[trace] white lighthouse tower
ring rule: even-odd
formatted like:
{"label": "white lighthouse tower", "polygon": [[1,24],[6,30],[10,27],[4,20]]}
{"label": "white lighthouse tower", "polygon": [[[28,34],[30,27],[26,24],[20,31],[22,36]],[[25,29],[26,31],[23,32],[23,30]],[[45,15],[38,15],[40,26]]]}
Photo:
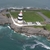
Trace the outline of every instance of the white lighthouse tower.
{"label": "white lighthouse tower", "polygon": [[18,21],[16,22],[20,23],[23,23],[23,18],[22,9],[18,15]]}

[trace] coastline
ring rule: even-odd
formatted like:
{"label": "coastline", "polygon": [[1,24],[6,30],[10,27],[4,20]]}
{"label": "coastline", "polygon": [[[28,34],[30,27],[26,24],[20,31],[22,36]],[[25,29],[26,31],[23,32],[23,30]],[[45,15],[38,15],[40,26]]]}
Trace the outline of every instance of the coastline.
{"label": "coastline", "polygon": [[[38,28],[30,27],[26,27],[22,26],[24,27],[19,27],[14,24],[13,23],[12,19],[10,18],[8,18],[2,14],[5,13],[5,12],[1,13],[0,14],[0,25],[9,24],[10,24],[11,29],[12,29],[16,32],[24,34],[28,36],[28,37],[32,35],[43,36],[48,37],[46,38],[50,39],[50,31],[46,30],[42,29],[44,28]],[[1,21],[1,19],[2,19],[2,20]]]}

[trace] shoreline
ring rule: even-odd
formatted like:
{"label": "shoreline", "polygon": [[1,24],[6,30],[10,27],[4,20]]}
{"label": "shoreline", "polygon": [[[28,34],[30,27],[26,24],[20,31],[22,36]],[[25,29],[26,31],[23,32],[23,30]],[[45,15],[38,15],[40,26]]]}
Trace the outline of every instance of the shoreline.
{"label": "shoreline", "polygon": [[[40,36],[45,37],[48,39],[46,40],[50,40],[50,34],[46,34],[40,33],[42,34],[38,33],[32,33],[34,34],[29,33],[22,31],[24,32],[19,32],[22,30],[15,31],[14,29],[10,27],[13,31],[14,30],[15,34],[16,32],[22,35],[23,36],[30,37],[34,37],[34,35],[36,39],[36,36]],[[45,30],[46,32],[50,33],[50,32]],[[20,29],[20,28],[19,27],[19,29]],[[40,29],[41,29],[41,28],[40,27]]]}
{"label": "shoreline", "polygon": [[13,28],[13,25],[10,26],[11,28],[12,29],[16,32],[22,34],[20,33],[27,35],[28,36],[32,35],[43,36],[48,37],[46,38],[50,39],[50,31],[42,29],[43,28],[38,28],[26,27],[18,27],[14,26]]}
{"label": "shoreline", "polygon": [[[22,34],[20,33],[27,35],[28,37],[32,35],[43,36],[44,36],[49,39],[50,39],[50,31],[46,30],[42,29],[44,28],[38,28],[30,27],[26,27],[22,26],[24,27],[19,27],[14,24],[11,18],[7,18],[6,16],[2,16],[4,15],[0,13],[0,24],[2,25],[6,24],[10,24],[11,29],[15,31],[16,32]],[[3,13],[4,13],[4,12],[3,11]],[[2,20],[1,21],[1,19],[2,19]]]}
{"label": "shoreline", "polygon": [[[32,28],[32,27],[17,27],[17,26],[15,26],[14,24],[10,24],[10,23],[4,23],[4,24],[0,24],[0,25],[10,24],[10,25],[8,26],[10,30],[11,29],[14,30],[15,32],[20,33],[20,34],[28,37],[31,37],[35,35],[35,36],[43,36],[50,40],[50,31],[47,30],[44,30],[43,28]],[[32,32],[32,31],[34,31]],[[42,32],[44,32],[42,33]],[[45,33],[43,34],[43,33]],[[31,29],[30,28],[31,28]],[[37,30],[37,31],[36,30]],[[45,32],[44,31],[45,31]]]}

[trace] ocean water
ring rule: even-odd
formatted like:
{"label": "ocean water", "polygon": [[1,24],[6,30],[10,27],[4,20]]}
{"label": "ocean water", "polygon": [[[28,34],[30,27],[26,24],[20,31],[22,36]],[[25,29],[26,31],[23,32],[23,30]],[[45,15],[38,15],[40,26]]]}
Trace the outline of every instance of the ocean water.
{"label": "ocean water", "polygon": [[50,41],[47,40],[46,37],[36,36],[32,35],[34,36],[30,36],[30,37],[23,34],[18,33],[14,31],[9,27],[11,26],[6,25],[8,26],[0,26],[0,50],[50,50]]}
{"label": "ocean water", "polygon": [[11,7],[33,7],[46,8],[46,7],[50,8],[50,0],[0,0],[0,8],[4,8]]}
{"label": "ocean water", "polygon": [[[50,50],[50,41],[47,40],[46,37],[36,36],[32,35],[34,36],[27,37],[26,35],[18,33],[14,31],[9,27],[11,26],[5,25],[7,26],[3,25],[5,26],[0,26],[0,50]],[[30,7],[28,6],[33,7],[38,7],[43,8],[47,7],[50,8],[50,0],[0,0],[0,8],[4,8],[13,7],[28,7],[26,6]]]}

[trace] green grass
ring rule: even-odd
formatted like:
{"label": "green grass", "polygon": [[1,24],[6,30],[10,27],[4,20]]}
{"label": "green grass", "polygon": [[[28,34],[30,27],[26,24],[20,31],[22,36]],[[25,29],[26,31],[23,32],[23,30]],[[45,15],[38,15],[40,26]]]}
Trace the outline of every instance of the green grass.
{"label": "green grass", "polygon": [[20,12],[10,12],[13,17],[16,18],[18,17],[18,13]]}
{"label": "green grass", "polygon": [[[26,11],[28,12],[23,12],[23,19],[28,22],[32,22],[39,21],[44,21],[44,20],[40,15],[33,11]],[[18,17],[18,13],[20,12],[10,12],[14,18],[17,18]]]}
{"label": "green grass", "polygon": [[9,18],[11,16],[8,14],[5,15]]}
{"label": "green grass", "polygon": [[[50,24],[46,24],[46,26],[44,26],[46,29],[50,31]],[[34,28],[43,28],[43,26],[34,26]]]}
{"label": "green grass", "polygon": [[50,31],[50,24],[47,24],[45,27],[46,29]]}
{"label": "green grass", "polygon": [[35,28],[44,28],[41,26],[32,26]]}
{"label": "green grass", "polygon": [[41,11],[43,14],[49,18],[50,18],[50,11]]}
{"label": "green grass", "polygon": [[35,21],[33,22],[38,21],[44,21],[44,20],[40,15],[35,12],[31,11],[33,12],[24,12],[24,20],[29,21],[30,23],[30,21],[32,22]]}

